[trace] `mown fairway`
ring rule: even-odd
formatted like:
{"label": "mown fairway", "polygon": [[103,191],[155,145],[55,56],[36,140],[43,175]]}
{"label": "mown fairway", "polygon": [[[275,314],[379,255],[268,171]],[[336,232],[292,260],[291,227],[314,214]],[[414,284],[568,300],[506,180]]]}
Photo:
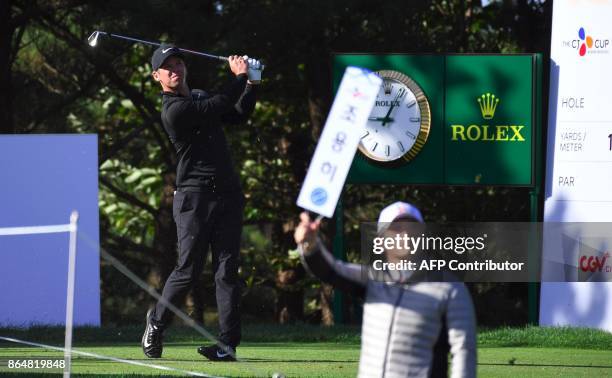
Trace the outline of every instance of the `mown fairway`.
{"label": "mown fairway", "polygon": [[[258,326],[251,328],[251,334],[239,349],[240,363],[209,363],[195,352],[200,343],[199,338],[187,329],[177,329],[169,333],[162,359],[152,360],[143,358],[139,342],[139,331],[136,327],[121,329],[77,329],[75,335],[75,350],[137,362],[202,373],[214,376],[263,377],[279,372],[288,377],[350,377],[356,375],[359,355],[358,327],[340,327],[333,329],[305,326]],[[478,372],[480,377],[612,377],[612,334],[598,331],[575,329],[547,329],[532,327],[510,329],[484,330],[479,333]],[[73,360],[73,376],[139,376],[184,375],[181,371],[170,371],[77,355]],[[0,374],[29,377],[36,373],[48,376],[61,370],[7,369],[8,358],[62,358],[62,352],[31,347],[0,341]],[[7,329],[0,329],[0,335],[55,345],[61,345],[61,328],[38,328],[39,332]],[[113,335],[117,342],[112,343]]]}

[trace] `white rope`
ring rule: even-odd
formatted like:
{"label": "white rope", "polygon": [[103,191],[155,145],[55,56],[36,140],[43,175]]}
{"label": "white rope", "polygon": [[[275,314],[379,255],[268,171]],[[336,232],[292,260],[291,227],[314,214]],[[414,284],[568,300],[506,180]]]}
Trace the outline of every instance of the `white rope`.
{"label": "white rope", "polygon": [[[213,376],[202,373],[179,369],[160,365],[143,363],[138,361],[126,360],[114,357],[106,356],[94,353],[79,351],[72,348],[71,353],[95,358],[139,366],[183,373],[191,376],[208,377],[218,378]],[[2,340],[32,346],[50,349],[60,351],[66,351],[66,349],[64,348],[48,345],[11,338],[0,336],[1,341]]]}
{"label": "white rope", "polygon": [[[101,257],[115,267],[120,272],[144,290],[158,301],[162,302],[166,307],[190,327],[194,329],[208,340],[218,345],[238,361],[242,360],[237,357],[234,351],[227,345],[219,340],[197,323],[180,309],[163,297],[151,286],[145,282],[117,259],[100,247],[99,250]],[[81,233],[78,237],[92,247],[95,247],[94,241],[90,239],[88,235]]]}
{"label": "white rope", "polygon": [[[239,362],[246,362],[241,358],[239,358],[233,350],[227,345],[219,340],[197,323],[180,309],[159,294],[152,286],[148,284],[139,277],[112,255],[106,252],[104,248],[99,247],[100,256],[114,267],[125,276],[141,288],[158,301],[162,302],[166,307],[178,317],[188,326],[195,330],[210,341],[219,345],[222,349],[233,357]],[[93,248],[97,246],[92,239],[85,233],[79,233],[79,238]],[[258,368],[244,367],[252,373],[259,373],[252,376],[267,376],[267,373],[261,374],[263,369]]]}
{"label": "white rope", "polygon": [[[118,270],[157,300],[162,302],[172,312],[182,320],[189,326],[194,329],[211,342],[215,343],[227,352],[239,362],[243,361],[226,345],[215,337],[205,329],[199,325],[190,317],[163,297],[151,286],[146,283],[113,256],[97,245],[85,234],[80,233],[78,237],[91,247],[99,250],[101,257],[106,260]],[[0,236],[9,235],[36,234],[66,232],[76,232],[76,225],[70,224],[58,225],[41,226],[0,228]],[[180,372],[196,376],[211,377],[215,377],[206,374],[171,368],[163,366],[127,360],[85,352],[78,351],[71,349],[72,353],[136,365]],[[15,339],[8,338],[0,336],[4,340],[63,351],[67,352],[67,349]]]}
{"label": "white rope", "polygon": [[67,288],[66,311],[65,334],[65,344],[64,342],[65,352],[64,356],[65,360],[65,366],[63,376],[65,378],[70,378],[72,356],[71,352],[72,348],[73,320],[74,312],[74,289],[76,277],[77,230],[77,224],[79,216],[77,211],[72,211],[70,218],[70,224],[71,228],[69,244],[69,260],[68,265]]}
{"label": "white rope", "polygon": [[59,225],[34,226],[20,227],[8,227],[0,228],[0,236],[20,235],[33,234],[42,234],[55,233],[70,232],[74,231],[74,226],[70,224],[63,224]]}

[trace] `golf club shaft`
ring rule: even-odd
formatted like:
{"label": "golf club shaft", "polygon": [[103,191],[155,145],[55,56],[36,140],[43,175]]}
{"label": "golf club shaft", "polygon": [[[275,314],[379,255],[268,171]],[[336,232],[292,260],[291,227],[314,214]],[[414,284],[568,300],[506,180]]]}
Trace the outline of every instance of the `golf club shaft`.
{"label": "golf club shaft", "polygon": [[[125,36],[121,35],[103,32],[99,33],[104,33],[110,37],[115,38],[127,40],[140,43],[148,44],[154,46],[160,46],[161,44],[157,42],[153,42],[139,39]],[[228,61],[228,57],[219,56],[205,53],[191,50],[187,49],[179,48],[179,50],[183,52],[197,55],[210,58],[224,61]]]}

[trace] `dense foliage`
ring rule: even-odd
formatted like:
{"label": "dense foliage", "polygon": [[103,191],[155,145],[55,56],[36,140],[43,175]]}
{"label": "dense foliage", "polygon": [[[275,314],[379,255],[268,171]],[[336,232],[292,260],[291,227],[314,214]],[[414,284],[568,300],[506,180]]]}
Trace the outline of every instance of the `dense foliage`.
{"label": "dense foliage", "polygon": [[[260,319],[285,321],[307,319],[329,323],[329,290],[320,290],[318,282],[307,278],[293,254],[292,232],[299,209],[294,205],[298,190],[331,101],[331,52],[393,52],[416,53],[478,52],[547,52],[550,33],[551,1],[522,0],[481,2],[472,0],[408,1],[323,0],[189,1],[164,2],[152,0],[88,2],[73,0],[12,0],[0,4],[0,76],[0,133],[97,133],[99,141],[101,246],[158,289],[175,263],[175,232],[171,212],[175,157],[159,121],[159,89],[150,77],[150,47],[106,40],[93,50],[84,41],[96,29],[153,40],[171,41],[183,47],[223,54],[246,53],[262,59],[267,66],[255,114],[246,125],[226,129],[248,200],[243,241],[244,312]],[[349,186],[344,197],[348,258],[356,256],[359,221],[375,219],[378,209],[391,201],[407,198],[424,208],[427,220],[528,220],[529,196],[527,189],[442,187]],[[150,298],[103,260],[102,275],[103,320],[106,324],[139,321]],[[477,302],[492,306],[491,296],[506,316],[502,319],[479,318],[486,324],[525,322],[526,285],[480,285],[473,287]],[[216,89],[228,78],[228,68],[208,60],[188,58],[190,87]],[[206,268],[197,291],[203,293],[187,300],[188,310],[201,321],[203,308],[214,302],[210,267]]]}

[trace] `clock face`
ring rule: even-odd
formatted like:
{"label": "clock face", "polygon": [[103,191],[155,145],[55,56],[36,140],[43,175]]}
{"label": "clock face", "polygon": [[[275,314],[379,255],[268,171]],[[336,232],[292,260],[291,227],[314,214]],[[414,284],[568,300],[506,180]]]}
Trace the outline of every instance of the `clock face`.
{"label": "clock face", "polygon": [[366,124],[366,129],[361,138],[359,149],[364,155],[373,160],[381,162],[408,161],[415,157],[424,145],[428,137],[431,121],[429,103],[420,87],[406,75],[396,71],[383,70],[376,73],[383,79],[383,84],[377,96],[375,104]]}

